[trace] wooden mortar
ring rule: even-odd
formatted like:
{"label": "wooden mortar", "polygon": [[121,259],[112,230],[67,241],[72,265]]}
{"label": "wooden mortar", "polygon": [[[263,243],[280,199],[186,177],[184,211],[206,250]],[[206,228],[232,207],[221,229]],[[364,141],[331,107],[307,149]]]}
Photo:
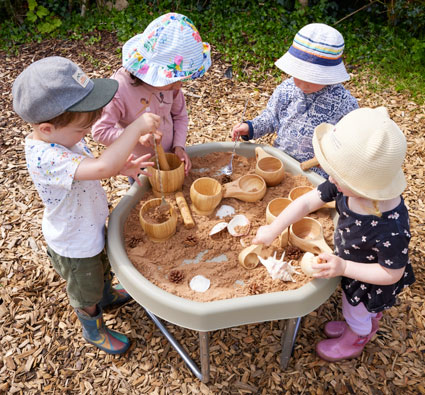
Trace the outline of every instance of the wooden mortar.
{"label": "wooden mortar", "polygon": [[223,194],[223,188],[221,184],[216,180],[212,178],[206,177],[202,177],[195,180],[192,184],[190,188],[190,196],[192,203],[192,208],[197,214],[206,216],[211,214],[219,204],[222,198]]}
{"label": "wooden mortar", "polygon": [[154,242],[162,242],[168,239],[173,236],[176,231],[177,220],[177,216],[172,206],[170,204],[170,209],[169,211],[170,217],[165,221],[161,223],[152,223],[147,221],[144,215],[149,211],[155,208],[160,206],[162,200],[160,198],[157,198],[146,201],[142,206],[139,212],[139,220],[142,228],[150,239]]}
{"label": "wooden mortar", "polygon": [[268,186],[275,186],[279,184],[283,179],[285,175],[284,166],[281,160],[269,154],[260,147],[255,147],[256,160],[256,164],[255,173],[263,178]]}

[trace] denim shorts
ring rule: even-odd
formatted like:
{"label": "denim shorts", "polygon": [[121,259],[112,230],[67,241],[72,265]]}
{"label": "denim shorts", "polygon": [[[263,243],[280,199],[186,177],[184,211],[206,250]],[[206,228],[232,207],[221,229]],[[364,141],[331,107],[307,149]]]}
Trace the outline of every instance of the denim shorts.
{"label": "denim shorts", "polygon": [[110,262],[104,250],[96,256],[85,258],[70,258],[61,256],[48,247],[47,252],[53,266],[56,271],[66,282],[66,289],[71,306],[78,309],[89,307],[99,303],[103,295],[104,281],[110,278]]}

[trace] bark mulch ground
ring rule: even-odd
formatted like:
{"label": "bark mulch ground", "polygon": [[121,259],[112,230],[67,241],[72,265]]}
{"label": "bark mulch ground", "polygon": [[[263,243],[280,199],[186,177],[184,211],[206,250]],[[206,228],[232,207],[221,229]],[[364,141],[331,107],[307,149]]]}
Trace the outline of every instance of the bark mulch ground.
{"label": "bark mulch ground", "polygon": [[[0,73],[2,83],[0,131],[0,186],[0,393],[43,394],[140,394],[256,394],[309,393],[424,394],[425,311],[423,255],[425,251],[424,209],[425,106],[420,107],[391,88],[379,93],[367,91],[366,82],[375,76],[355,74],[347,86],[363,106],[386,105],[392,117],[404,131],[408,140],[408,153],[405,168],[409,184],[404,196],[410,210],[412,231],[411,256],[418,281],[402,295],[398,304],[385,313],[379,332],[358,359],[339,363],[327,363],[318,358],[314,350],[315,343],[324,337],[322,329],[327,320],[341,317],[339,302],[339,290],[323,305],[303,319],[291,361],[286,371],[282,371],[279,365],[281,329],[276,321],[215,331],[210,333],[211,382],[205,385],[195,378],[178,355],[146,315],[142,307],[134,302],[105,314],[107,324],[127,334],[132,340],[132,347],[125,356],[110,356],[83,341],[80,325],[68,303],[64,283],[49,265],[41,230],[42,206],[26,170],[22,141],[31,129],[14,114],[11,104],[11,84],[24,67],[45,56],[59,55],[71,58],[92,76],[108,76],[121,64],[117,52],[119,45],[113,34],[103,34],[102,41],[90,46],[86,41],[62,41],[54,40],[22,46],[16,55],[1,54]],[[232,125],[238,122],[246,97],[251,97],[245,118],[252,118],[263,109],[277,82],[266,74],[262,83],[257,85],[240,82],[223,77],[228,65],[215,53],[212,67],[204,78],[185,84],[190,120],[188,145],[212,141],[228,141]],[[198,361],[198,333],[168,324],[169,330],[186,349],[194,360]],[[122,176],[103,182],[113,208],[129,187]],[[260,142],[272,143],[270,137]],[[92,144],[95,151],[102,149]]]}

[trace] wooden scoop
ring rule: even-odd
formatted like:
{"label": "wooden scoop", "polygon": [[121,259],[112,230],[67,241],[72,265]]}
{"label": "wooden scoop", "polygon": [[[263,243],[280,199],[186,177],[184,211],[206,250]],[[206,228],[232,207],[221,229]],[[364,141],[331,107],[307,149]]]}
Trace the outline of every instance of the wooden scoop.
{"label": "wooden scoop", "polygon": [[262,249],[262,245],[250,245],[242,250],[239,254],[238,257],[239,262],[244,268],[249,270],[253,269],[258,265],[259,261],[258,255],[261,254]]}
{"label": "wooden scoop", "polygon": [[285,175],[284,167],[281,160],[269,154],[263,149],[260,147],[255,147],[256,160],[256,164],[255,173],[263,178],[268,186],[275,186],[279,184],[283,179]]}
{"label": "wooden scoop", "polygon": [[247,174],[232,182],[223,185],[224,191],[223,198],[230,197],[236,198],[243,201],[250,202],[255,202],[262,199],[266,192],[266,184],[263,178],[255,174]]}
{"label": "wooden scoop", "polygon": [[289,239],[290,243],[295,246],[306,252],[310,252],[314,254],[319,254],[323,252],[333,253],[332,249],[329,247],[324,238],[322,225],[315,219],[308,217],[304,217],[304,218],[290,226]]}

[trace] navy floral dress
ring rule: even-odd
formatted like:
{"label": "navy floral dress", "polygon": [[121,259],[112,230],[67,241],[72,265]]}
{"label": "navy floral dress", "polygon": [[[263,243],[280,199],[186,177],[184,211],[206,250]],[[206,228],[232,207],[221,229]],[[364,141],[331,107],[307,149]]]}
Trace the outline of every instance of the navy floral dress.
{"label": "navy floral dress", "polygon": [[[293,78],[289,78],[277,87],[270,98],[266,108],[262,113],[251,121],[246,121],[250,128],[248,136],[242,136],[246,139],[256,139],[268,134],[276,132],[277,136],[274,142],[274,146],[301,162],[311,159],[314,155],[312,144],[312,138],[315,128],[322,123],[329,123],[334,125],[345,115],[358,108],[357,100],[340,84],[328,85],[319,91],[314,93],[306,94],[295,85]],[[322,169],[315,167],[314,171],[327,178],[327,174]]]}
{"label": "navy floral dress", "polygon": [[389,308],[395,304],[396,296],[406,287],[414,283],[415,278],[408,254],[408,246],[411,237],[410,233],[408,212],[402,197],[400,204],[392,210],[382,213],[381,217],[359,214],[352,211],[348,208],[346,196],[339,192],[334,184],[327,181],[318,186],[320,197],[324,202],[336,201],[336,206],[339,217],[334,236],[335,254],[344,259],[367,264],[379,263],[383,267],[390,269],[399,269],[405,267],[405,273],[399,281],[391,285],[377,285],[366,283],[345,277],[342,277],[341,285],[349,303],[354,306],[362,302],[370,313],[376,313]]}

